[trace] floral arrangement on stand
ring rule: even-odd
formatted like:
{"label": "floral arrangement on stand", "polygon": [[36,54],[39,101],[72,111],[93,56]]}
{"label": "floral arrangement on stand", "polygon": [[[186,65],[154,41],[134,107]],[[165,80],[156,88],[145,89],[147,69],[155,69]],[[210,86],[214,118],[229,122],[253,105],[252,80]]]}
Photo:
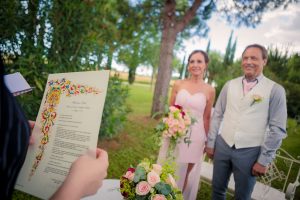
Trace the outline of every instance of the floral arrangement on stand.
{"label": "floral arrangement on stand", "polygon": [[136,168],[128,168],[126,172],[120,179],[120,191],[124,199],[131,200],[174,200],[172,199],[180,200],[184,200],[181,192],[178,188],[176,183],[174,179],[174,167],[167,163],[162,166],[158,164],[152,164],[149,160],[145,159],[145,160],[138,164]]}

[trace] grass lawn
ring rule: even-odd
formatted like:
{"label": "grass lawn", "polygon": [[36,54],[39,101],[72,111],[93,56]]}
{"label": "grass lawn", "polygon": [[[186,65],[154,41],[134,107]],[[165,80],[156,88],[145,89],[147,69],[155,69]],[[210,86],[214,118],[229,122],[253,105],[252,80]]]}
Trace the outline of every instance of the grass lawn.
{"label": "grass lawn", "polygon": [[[103,140],[99,141],[98,146],[108,151],[110,164],[108,171],[108,178],[118,179],[126,170],[130,165],[134,166],[144,158],[149,158],[155,161],[158,151],[157,141],[153,130],[157,123],[158,122],[150,117],[150,112],[153,92],[148,84],[135,84],[129,86],[130,90],[130,95],[127,101],[133,111],[128,115],[128,119],[123,130],[118,135],[111,139]],[[288,131],[292,133],[283,141],[282,147],[295,157],[300,154],[298,150],[300,142],[300,130],[299,126]],[[201,188],[198,193],[198,199],[206,200],[207,199],[212,199],[210,193],[211,189],[209,185],[201,183]],[[13,199],[37,199],[33,197],[20,192],[15,192]],[[299,191],[299,187],[295,199],[300,199]],[[233,199],[232,197],[228,197],[228,199]]]}

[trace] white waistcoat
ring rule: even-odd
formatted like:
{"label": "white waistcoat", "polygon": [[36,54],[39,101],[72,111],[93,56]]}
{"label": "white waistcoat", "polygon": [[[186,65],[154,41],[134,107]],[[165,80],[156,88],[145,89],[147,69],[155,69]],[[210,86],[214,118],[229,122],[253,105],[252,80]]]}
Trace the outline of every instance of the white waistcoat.
{"label": "white waistcoat", "polygon": [[[244,96],[243,91],[242,77],[239,77],[230,81],[227,94],[227,102],[226,109],[224,115],[223,128],[222,126],[221,135],[228,145],[231,146],[235,145],[236,148],[242,148],[260,146],[263,142],[268,125],[269,107],[269,103],[270,95],[274,82],[264,76],[255,87]],[[259,102],[254,102],[253,95],[258,95],[262,101]]]}

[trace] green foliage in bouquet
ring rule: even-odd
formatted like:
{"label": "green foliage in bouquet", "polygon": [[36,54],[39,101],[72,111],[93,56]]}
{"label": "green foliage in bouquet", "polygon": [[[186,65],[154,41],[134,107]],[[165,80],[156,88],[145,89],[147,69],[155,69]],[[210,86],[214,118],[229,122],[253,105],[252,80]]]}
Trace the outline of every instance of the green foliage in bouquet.
{"label": "green foliage in bouquet", "polygon": [[128,200],[132,200],[136,199],[141,200],[175,200],[183,200],[183,196],[176,183],[173,177],[175,172],[174,165],[166,162],[163,166],[156,164],[152,164],[148,159],[144,159],[141,163],[138,164],[136,168],[128,168],[126,172],[120,179],[120,191],[123,197]]}

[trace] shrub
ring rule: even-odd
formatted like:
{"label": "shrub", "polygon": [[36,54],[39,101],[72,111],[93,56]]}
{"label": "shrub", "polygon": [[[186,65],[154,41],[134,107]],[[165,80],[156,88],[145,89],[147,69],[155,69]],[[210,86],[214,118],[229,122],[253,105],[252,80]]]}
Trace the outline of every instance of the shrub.
{"label": "shrub", "polygon": [[299,118],[300,103],[299,98],[300,100],[300,84],[293,83],[287,82],[283,84],[283,85],[286,91],[287,104],[288,116],[295,119]]}
{"label": "shrub", "polygon": [[126,116],[130,111],[129,107],[126,104],[126,100],[129,94],[129,91],[128,86],[122,85],[122,81],[120,80],[118,75],[114,75],[114,76],[110,78],[108,86],[107,94],[104,108],[102,118],[101,126],[99,134],[100,139],[101,138],[110,138],[115,135],[123,128],[123,125],[126,120]]}

